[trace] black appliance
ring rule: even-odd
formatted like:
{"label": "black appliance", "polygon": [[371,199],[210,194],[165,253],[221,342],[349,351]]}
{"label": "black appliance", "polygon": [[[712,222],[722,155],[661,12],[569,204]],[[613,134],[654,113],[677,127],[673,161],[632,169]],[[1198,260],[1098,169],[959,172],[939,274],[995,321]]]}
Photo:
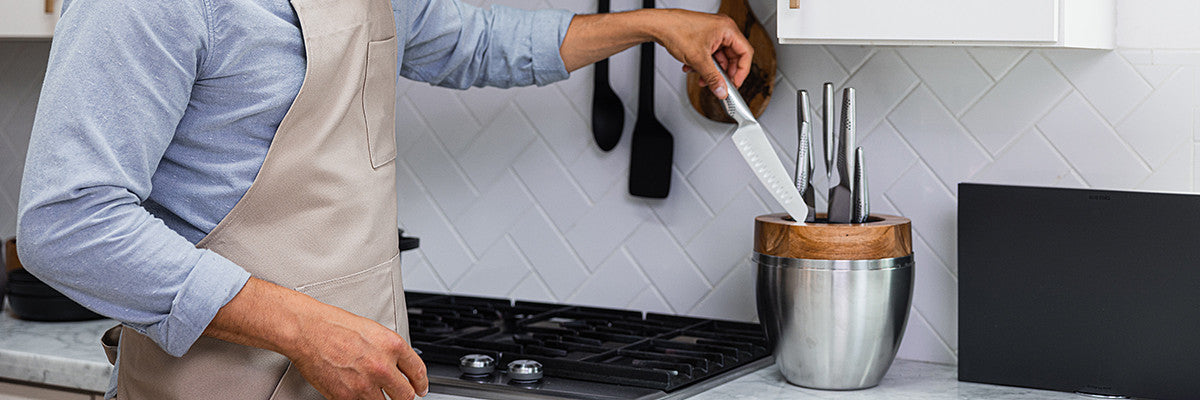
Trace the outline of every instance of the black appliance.
{"label": "black appliance", "polygon": [[406,296],[413,347],[419,350],[426,365],[433,392],[501,399],[682,399],[773,363],[762,325],[621,310],[416,292],[409,291]]}
{"label": "black appliance", "polygon": [[959,281],[959,380],[1105,395],[1171,399],[1200,399],[1200,284],[1200,195],[970,184],[959,184],[958,233]]}

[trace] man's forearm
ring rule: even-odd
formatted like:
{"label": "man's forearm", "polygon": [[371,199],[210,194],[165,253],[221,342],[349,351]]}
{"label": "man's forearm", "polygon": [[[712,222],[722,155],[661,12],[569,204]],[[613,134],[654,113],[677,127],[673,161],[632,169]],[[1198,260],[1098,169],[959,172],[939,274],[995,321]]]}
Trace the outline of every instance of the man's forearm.
{"label": "man's forearm", "polygon": [[259,279],[251,277],[239,293],[223,307],[218,312],[206,329],[203,335],[231,342],[270,350],[289,356],[297,346],[306,319],[313,318],[311,314],[328,306],[302,294]]}
{"label": "man's forearm", "polygon": [[577,15],[572,20],[560,50],[561,55],[567,70],[572,71],[606,58],[640,43],[656,40],[652,29],[654,25],[650,20],[655,12],[651,10],[636,10],[624,12],[607,14]]}
{"label": "man's forearm", "polygon": [[713,63],[714,59],[724,68],[735,85],[740,85],[749,72],[753,50],[732,20],[725,16],[674,9],[644,9],[611,14],[577,15],[572,20],[560,48],[561,57],[567,70],[572,71],[605,58],[640,43],[651,41],[659,43],[676,59],[683,63],[685,71],[695,70],[702,76],[702,84],[708,85],[718,98],[724,98],[726,93],[720,73]]}

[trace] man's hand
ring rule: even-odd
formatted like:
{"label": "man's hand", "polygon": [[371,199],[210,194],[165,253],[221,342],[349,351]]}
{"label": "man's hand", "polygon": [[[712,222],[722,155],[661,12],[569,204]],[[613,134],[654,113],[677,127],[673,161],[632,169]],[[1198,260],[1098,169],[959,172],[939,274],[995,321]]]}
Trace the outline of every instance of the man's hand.
{"label": "man's hand", "polygon": [[428,393],[428,382],[424,364],[408,344],[395,332],[371,320],[319,302],[303,294],[252,277],[239,293],[221,309],[204,333],[208,336],[240,344],[276,351],[288,357],[307,381],[326,397],[333,400],[384,400],[383,392],[394,400],[407,400]]}
{"label": "man's hand", "polygon": [[734,84],[740,86],[748,74],[752,61],[753,49],[731,19],[725,16],[674,9],[643,9],[627,12],[608,14],[578,15],[572,21],[560,50],[561,55],[568,70],[575,70],[640,43],[654,41],[665,47],[671,55],[683,63],[685,71],[695,70],[704,78],[704,82],[718,98],[726,98],[727,90],[711,60],[715,58],[726,71]]}

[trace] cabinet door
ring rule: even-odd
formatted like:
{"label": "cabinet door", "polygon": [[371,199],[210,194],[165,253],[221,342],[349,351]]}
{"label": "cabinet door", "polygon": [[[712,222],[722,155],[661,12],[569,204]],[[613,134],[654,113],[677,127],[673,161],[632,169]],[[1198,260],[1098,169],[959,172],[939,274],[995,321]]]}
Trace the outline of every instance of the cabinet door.
{"label": "cabinet door", "polygon": [[842,43],[911,42],[915,44],[934,42],[1014,42],[1034,44],[1051,44],[1059,41],[1060,0],[778,0],[778,13],[779,35],[782,42],[825,43]]}
{"label": "cabinet door", "polygon": [[0,0],[0,38],[47,38],[51,37],[61,9],[61,0],[50,0],[48,5],[46,0]]}

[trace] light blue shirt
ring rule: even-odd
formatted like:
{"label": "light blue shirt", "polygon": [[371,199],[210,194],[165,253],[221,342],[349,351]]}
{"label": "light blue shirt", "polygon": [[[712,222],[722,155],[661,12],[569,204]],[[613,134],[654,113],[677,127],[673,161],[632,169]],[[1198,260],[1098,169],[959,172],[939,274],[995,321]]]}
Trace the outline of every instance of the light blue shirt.
{"label": "light blue shirt", "polygon": [[[194,247],[233,207],[250,186],[264,160],[273,135],[298,92],[305,73],[304,47],[296,14],[287,0],[67,0],[55,33],[48,68],[37,112],[20,194],[18,233],[21,259],[38,277],[87,307],[147,335],[172,355],[184,355],[221,307],[243,287],[250,274],[216,253]],[[565,11],[524,11],[499,6],[484,10],[452,0],[392,0],[399,41],[400,76],[445,87],[545,85],[568,76],[558,51],[573,15]],[[397,127],[402,141],[405,126]]]}

